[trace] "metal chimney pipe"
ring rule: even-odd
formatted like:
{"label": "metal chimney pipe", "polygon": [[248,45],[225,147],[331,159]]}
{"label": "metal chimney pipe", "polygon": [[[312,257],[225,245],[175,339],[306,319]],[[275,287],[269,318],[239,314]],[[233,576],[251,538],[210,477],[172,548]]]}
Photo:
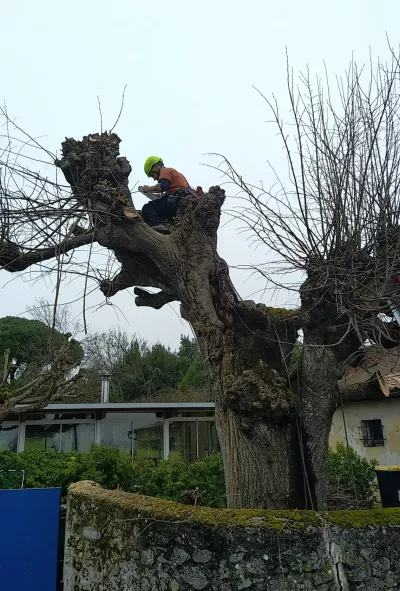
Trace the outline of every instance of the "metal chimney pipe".
{"label": "metal chimney pipe", "polygon": [[104,373],[103,375],[102,373],[101,390],[101,404],[105,404],[109,402],[109,392],[110,378],[110,374],[108,373]]}

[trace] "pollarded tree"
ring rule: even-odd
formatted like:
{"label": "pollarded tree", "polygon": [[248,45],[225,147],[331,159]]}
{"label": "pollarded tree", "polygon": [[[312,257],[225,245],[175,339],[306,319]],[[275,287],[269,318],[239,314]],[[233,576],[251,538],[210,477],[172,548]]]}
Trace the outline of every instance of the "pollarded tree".
{"label": "pollarded tree", "polygon": [[78,397],[82,373],[79,368],[79,361],[73,361],[74,353],[74,345],[66,339],[60,348],[50,347],[47,357],[47,364],[28,376],[24,375],[25,379],[18,379],[10,381],[10,349],[6,349],[2,360],[0,378],[0,425],[10,414],[15,414],[22,405],[25,413],[40,410],[53,402],[66,401]]}
{"label": "pollarded tree", "polygon": [[13,380],[16,370],[22,378],[24,373],[27,369],[32,376],[47,365],[51,363],[52,349],[60,349],[69,342],[71,363],[80,362],[83,356],[82,346],[75,340],[69,341],[69,334],[62,334],[57,330],[53,330],[42,321],[10,316],[0,318],[0,355],[9,349],[9,359],[13,362],[10,367],[9,377]]}
{"label": "pollarded tree", "polygon": [[[287,269],[305,272],[298,311],[276,310],[240,298],[231,282],[227,264],[217,253],[217,234],[225,192],[213,186],[203,198],[183,197],[170,236],[160,235],[146,225],[138,212],[125,218],[124,207],[133,205],[127,182],[131,169],[127,160],[119,156],[120,137],[113,133],[94,134],[77,141],[71,138],[62,143],[62,158],[55,162],[70,186],[70,191],[41,179],[40,190],[33,195],[3,188],[0,263],[8,272],[21,272],[38,263],[51,273],[51,259],[65,270],[87,273],[91,265],[71,252],[87,245],[92,252],[95,242],[113,253],[121,266],[118,275],[100,280],[100,287],[106,298],[134,285],[137,306],[150,306],[156,310],[171,301],[181,302],[181,312],[196,334],[209,376],[210,387],[216,404],[216,420],[224,462],[229,507],[302,507],[309,501],[314,508],[324,508],[326,499],[326,460],[331,419],[339,399],[337,384],[350,357],[368,337],[378,343],[399,343],[397,331],[381,320],[381,313],[390,313],[390,301],[396,301],[398,286],[393,280],[397,262],[397,189],[399,177],[397,102],[398,60],[388,68],[380,67],[365,94],[354,64],[344,85],[344,102],[335,109],[322,91],[299,94],[289,85],[294,110],[297,151],[293,154],[277,110],[276,117],[289,158],[291,190],[276,195],[255,195],[230,168],[227,172],[248,194],[252,205],[243,212],[256,234],[289,265]],[[36,184],[39,176],[13,164],[13,172]],[[68,222],[88,214],[89,228],[75,227],[69,233]],[[297,357],[296,338],[301,327],[305,335],[300,360],[291,363]],[[344,400],[370,395],[370,391],[342,392]],[[55,244],[50,231],[57,231],[61,239]],[[330,109],[333,122],[325,120]]]}
{"label": "pollarded tree", "polygon": [[83,350],[79,342],[70,338],[70,334],[63,334],[38,320],[7,316],[0,319],[0,424],[22,404],[27,412],[41,409],[51,402],[71,400],[77,396],[82,376],[79,366],[83,356]]}
{"label": "pollarded tree", "polygon": [[11,414],[15,412],[17,405],[24,405],[26,411],[39,410],[51,402],[63,400],[67,401],[77,396],[82,374],[78,368],[84,354],[81,345],[67,334],[62,334],[40,321],[16,317],[5,317],[0,320],[0,424]]}

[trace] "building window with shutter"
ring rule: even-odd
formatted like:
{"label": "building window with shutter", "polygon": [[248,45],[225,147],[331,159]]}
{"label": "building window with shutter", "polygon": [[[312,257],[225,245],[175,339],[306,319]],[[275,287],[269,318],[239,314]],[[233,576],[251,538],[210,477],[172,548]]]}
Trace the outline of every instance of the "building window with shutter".
{"label": "building window with shutter", "polygon": [[385,440],[383,434],[383,427],[381,419],[374,419],[372,420],[365,420],[361,421],[361,425],[362,439],[365,447],[385,446]]}

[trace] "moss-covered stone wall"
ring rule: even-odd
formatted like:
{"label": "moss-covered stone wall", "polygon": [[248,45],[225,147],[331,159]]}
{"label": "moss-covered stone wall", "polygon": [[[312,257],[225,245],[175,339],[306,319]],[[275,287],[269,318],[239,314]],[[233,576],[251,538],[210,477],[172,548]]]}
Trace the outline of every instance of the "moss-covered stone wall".
{"label": "moss-covered stone wall", "polygon": [[355,511],[320,514],[298,511],[235,511],[183,506],[167,501],[114,491],[106,491],[96,484],[86,482],[73,485],[69,491],[64,584],[65,591],[184,591],[189,590],[230,591],[247,589],[257,591],[346,591],[359,590],[370,591],[392,589],[400,586],[400,510]]}

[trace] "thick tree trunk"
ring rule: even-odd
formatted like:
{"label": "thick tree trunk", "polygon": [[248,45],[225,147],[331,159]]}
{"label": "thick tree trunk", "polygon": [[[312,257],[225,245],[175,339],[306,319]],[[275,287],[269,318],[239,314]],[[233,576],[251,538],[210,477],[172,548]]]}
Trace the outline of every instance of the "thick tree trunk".
{"label": "thick tree trunk", "polygon": [[[196,334],[209,372],[216,409],[216,421],[225,469],[228,507],[283,508],[301,506],[305,500],[299,498],[303,493],[295,424],[293,397],[287,387],[285,377],[278,372],[282,369],[281,353],[276,353],[275,333],[284,321],[273,322],[264,306],[257,306],[252,302],[240,302],[231,282],[227,265],[216,253],[216,235],[209,233],[210,225],[204,223],[217,199],[223,199],[222,191],[215,189],[211,195],[206,196],[196,208],[197,216],[203,223],[191,223],[190,236],[180,246],[180,277],[177,284],[182,304],[182,314],[191,324]],[[294,344],[295,330],[293,322],[288,322],[290,335]],[[272,340],[274,345],[267,346],[265,338]],[[214,221],[216,231],[219,220],[219,215]]]}
{"label": "thick tree trunk", "polygon": [[[233,340],[225,334],[221,336],[221,354],[219,363],[208,362],[213,394],[216,404],[216,421],[221,449],[224,460],[228,506],[232,508],[249,507],[281,509],[291,507],[301,507],[304,503],[301,466],[292,395],[286,387],[284,380],[274,373],[262,358],[257,356],[244,358],[239,342],[244,336],[239,332],[234,340],[237,349],[230,349]],[[246,336],[249,352],[251,348],[251,340],[258,338],[249,332]],[[215,342],[206,342],[210,353],[216,346]],[[216,352],[211,354],[211,360],[219,356]]]}
{"label": "thick tree trunk", "polygon": [[[229,316],[227,309],[222,310],[223,303],[231,299],[233,295],[226,292],[219,292],[219,301],[216,308],[218,317],[225,317],[225,324],[221,327],[212,326],[209,330],[192,318],[209,372],[213,396],[216,403],[216,421],[220,444],[224,461],[228,508],[250,507],[280,509],[290,507],[300,507],[304,505],[301,464],[294,412],[293,396],[286,386],[285,379],[281,377],[277,370],[270,367],[265,360],[268,356],[268,349],[259,335],[249,325],[250,319],[246,317],[246,326]],[[244,312],[245,303],[236,303],[236,314]],[[257,319],[264,314],[264,310],[257,310]]]}
{"label": "thick tree trunk", "polygon": [[298,409],[298,419],[306,481],[308,508],[325,511],[327,498],[327,476],[326,465],[333,414],[338,406],[339,402],[337,382],[342,376],[345,362],[356,351],[360,344],[358,339],[345,320],[339,321],[336,302],[331,302],[329,293],[321,292],[315,287],[319,278],[311,277],[306,280],[300,291],[302,306],[302,326],[304,335],[301,360],[299,368]]}
{"label": "thick tree trunk", "polygon": [[[225,468],[228,506],[233,508],[248,507],[281,509],[291,507],[302,507],[304,503],[301,466],[292,395],[287,388],[284,379],[269,367],[263,357],[250,355],[244,356],[240,341],[244,337],[239,330],[233,343],[237,347],[232,349],[232,335],[221,334],[220,346],[207,340],[208,354],[206,358],[216,406],[216,421]],[[257,337],[249,331],[245,335],[249,353]],[[204,348],[204,333],[199,339]]]}
{"label": "thick tree trunk", "polygon": [[259,508],[280,509],[303,506],[304,501],[301,483],[301,472],[297,457],[298,442],[292,423],[281,427],[256,419],[253,424],[248,424],[247,429],[243,429],[242,419],[232,411],[226,410],[217,405],[216,415],[219,437],[223,455],[225,469],[227,502],[229,508]]}
{"label": "thick tree trunk", "polygon": [[301,438],[305,474],[306,478],[307,507],[316,510],[325,510],[327,497],[327,478],[326,465],[330,434],[333,414],[337,406],[337,397],[334,385],[339,377],[328,353],[322,349],[312,347],[304,349],[301,370],[301,383],[299,395],[299,413],[298,422]]}

